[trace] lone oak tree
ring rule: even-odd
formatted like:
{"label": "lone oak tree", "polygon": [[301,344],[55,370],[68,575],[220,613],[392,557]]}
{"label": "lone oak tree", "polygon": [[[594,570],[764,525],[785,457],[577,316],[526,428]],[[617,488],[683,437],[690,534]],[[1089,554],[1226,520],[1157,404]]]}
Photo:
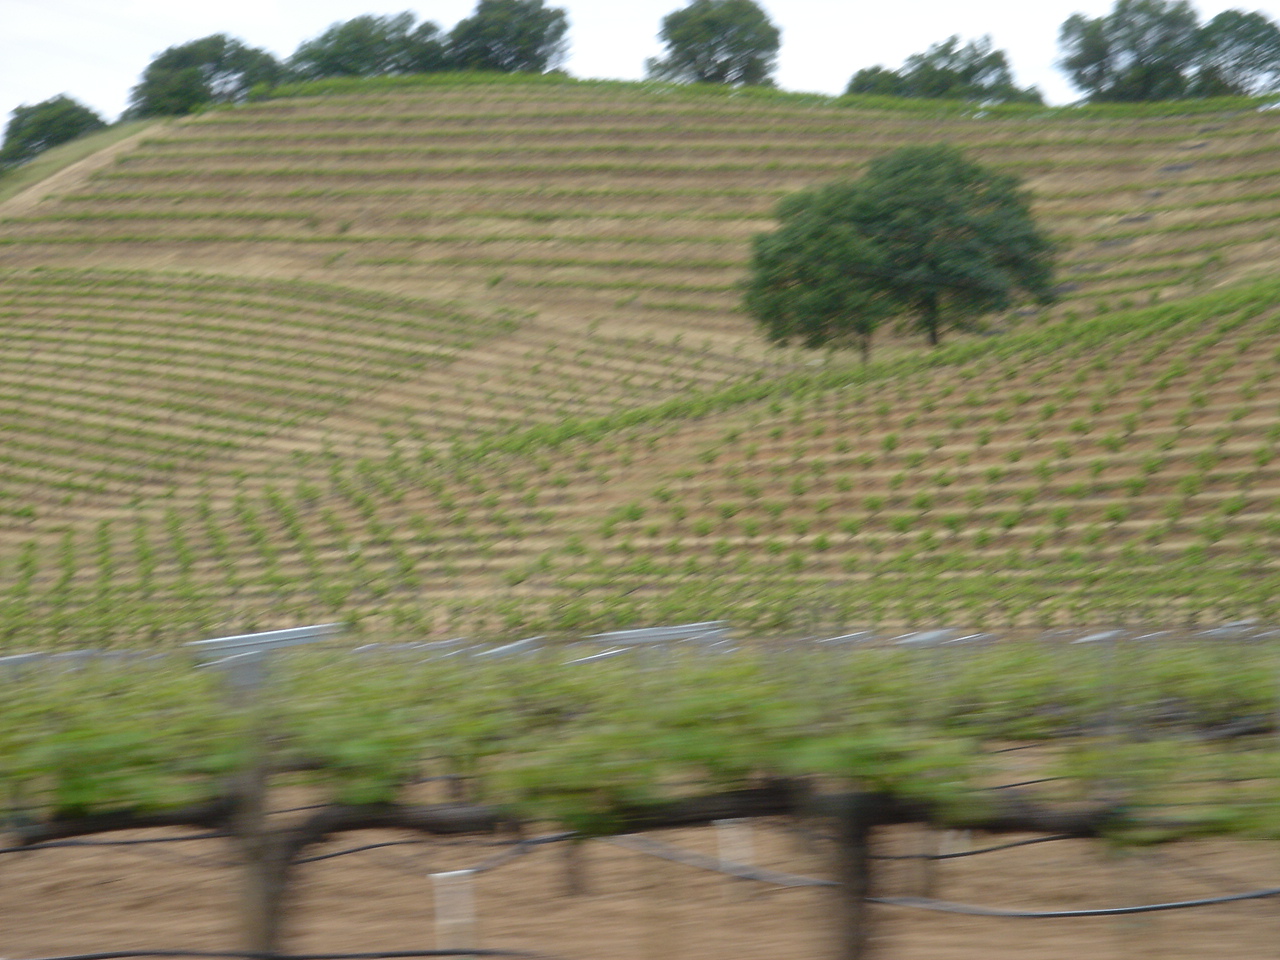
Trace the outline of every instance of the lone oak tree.
{"label": "lone oak tree", "polygon": [[811,348],[857,346],[867,358],[875,330],[887,319],[904,318],[936,346],[946,328],[967,326],[986,313],[1007,308],[1022,293],[1042,303],[1052,301],[1052,243],[1036,225],[1018,179],[970,162],[955,148],[943,145],[904,148],[874,160],[861,180],[823,185],[785,197],[777,207],[778,229],[755,237],[744,303],[771,341],[785,345],[794,341]]}

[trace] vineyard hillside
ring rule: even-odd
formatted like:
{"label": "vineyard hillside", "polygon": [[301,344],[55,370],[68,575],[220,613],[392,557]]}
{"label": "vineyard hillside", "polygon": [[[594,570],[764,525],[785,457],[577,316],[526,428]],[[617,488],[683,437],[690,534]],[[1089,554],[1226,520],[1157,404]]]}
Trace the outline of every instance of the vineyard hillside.
{"label": "vineyard hillside", "polygon": [[[5,645],[160,640],[334,618],[398,635],[574,631],[663,620],[723,617],[760,630],[816,630],[868,623],[1038,624],[1272,616],[1276,611],[1280,417],[1280,286],[1270,277],[1280,243],[1280,114],[1251,101],[1103,109],[971,108],[636,84],[471,76],[321,84],[144,130],[0,204],[0,343],[5,439],[0,451],[0,625]],[[1057,304],[1017,309],[935,351],[888,333],[873,360],[766,349],[738,301],[751,239],[786,192],[861,172],[868,160],[896,146],[945,141],[1026,181],[1038,216],[1060,244]]]}

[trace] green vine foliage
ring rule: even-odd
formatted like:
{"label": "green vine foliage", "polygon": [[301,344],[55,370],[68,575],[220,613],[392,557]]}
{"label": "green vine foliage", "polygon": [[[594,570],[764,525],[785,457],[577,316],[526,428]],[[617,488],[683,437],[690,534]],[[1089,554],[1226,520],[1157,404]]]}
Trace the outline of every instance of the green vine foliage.
{"label": "green vine foliage", "polygon": [[19,786],[24,799],[56,817],[72,817],[114,809],[153,811],[205,800],[219,792],[219,779],[244,764],[245,717],[222,706],[214,678],[207,672],[135,665],[128,668],[97,666],[60,674],[46,671],[8,685],[0,742],[0,775]]}
{"label": "green vine foliage", "polygon": [[[1221,831],[1280,836],[1280,818],[1270,797],[1280,773],[1280,753],[1271,735],[1222,748],[1203,734],[1244,718],[1274,715],[1279,655],[1265,643],[1196,643],[1081,645],[1024,642],[914,650],[885,646],[838,652],[782,645],[719,655],[654,651],[577,665],[560,649],[521,659],[425,658],[413,650],[366,654],[281,654],[260,710],[233,709],[217,669],[192,669],[177,658],[147,662],[104,661],[71,670],[55,661],[24,666],[7,681],[0,716],[0,791],[30,816],[64,818],[121,810],[164,810],[215,798],[248,755],[252,731],[264,731],[269,759],[283,769],[298,769],[334,803],[371,804],[412,798],[406,789],[421,777],[448,774],[462,778],[468,798],[598,835],[616,828],[620,812],[639,804],[794,778],[820,788],[876,790],[928,805],[940,819],[961,824],[981,815],[989,787],[1002,777],[994,748],[1010,744],[1033,748],[1047,799],[1124,798],[1135,814],[1116,838],[1131,843]],[[1171,802],[1180,804],[1176,821],[1153,813]]]}

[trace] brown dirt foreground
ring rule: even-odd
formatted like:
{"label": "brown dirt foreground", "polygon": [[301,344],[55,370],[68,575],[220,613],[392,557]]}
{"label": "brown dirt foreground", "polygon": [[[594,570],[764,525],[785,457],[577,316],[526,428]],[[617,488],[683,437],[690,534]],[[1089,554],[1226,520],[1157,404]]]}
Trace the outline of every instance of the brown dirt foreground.
{"label": "brown dirt foreground", "polygon": [[[565,894],[565,844],[543,846],[477,878],[478,945],[577,960],[732,960],[831,957],[833,896],[826,890],[771,888],[676,864],[602,841],[584,847],[585,892]],[[0,956],[9,960],[130,949],[234,950],[238,946],[234,913],[236,868],[225,840],[206,840],[175,844],[37,850],[0,856]],[[1280,875],[1280,846],[1255,841],[1219,840],[1182,843],[1160,850],[1114,856],[1097,843],[1067,840],[943,862],[936,876],[936,896],[956,901],[1022,910],[1077,909],[1217,896],[1273,886]],[[1107,919],[983,919],[877,906],[874,955],[883,960],[941,960],[1159,957],[1257,959],[1280,953],[1280,900],[1267,900]],[[497,850],[483,839],[461,842],[430,841],[370,850],[305,865],[295,886],[287,950],[295,954],[435,949],[431,873],[475,865]],[[823,851],[777,822],[752,827],[756,864],[820,877],[825,872]],[[919,862],[882,862],[880,893],[906,896],[921,891]],[[716,830],[700,828],[650,836],[683,849],[713,853]],[[918,852],[929,838],[918,828],[899,828],[878,842],[880,853]],[[370,830],[309,851],[312,856],[407,836]]]}

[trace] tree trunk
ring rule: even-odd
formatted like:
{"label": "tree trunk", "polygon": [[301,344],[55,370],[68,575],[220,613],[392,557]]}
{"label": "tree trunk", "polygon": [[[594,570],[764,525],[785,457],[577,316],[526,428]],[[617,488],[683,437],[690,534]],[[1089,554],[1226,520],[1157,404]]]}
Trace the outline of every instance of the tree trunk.
{"label": "tree trunk", "polygon": [[282,834],[272,830],[267,818],[266,797],[269,776],[266,737],[260,728],[251,732],[252,753],[244,771],[238,777],[234,787],[235,809],[230,823],[245,865],[239,892],[243,949],[252,955],[270,956],[278,953],[281,943],[284,899],[291,852],[283,841]]}
{"label": "tree trunk", "polygon": [[280,954],[284,933],[285,905],[293,857],[292,847],[279,836],[264,835],[255,842],[242,841],[241,846],[246,859],[244,874],[241,878],[241,916],[244,951],[255,956],[270,957]]}
{"label": "tree trunk", "polygon": [[836,960],[866,960],[870,955],[870,917],[867,899],[871,894],[871,881],[869,841],[872,823],[871,798],[864,796],[849,796],[837,816],[837,845],[835,866],[838,924],[835,955]]}
{"label": "tree trunk", "polygon": [[940,312],[937,293],[930,293],[921,298],[919,307],[920,311],[920,323],[924,330],[931,347],[937,347],[940,343]]}

